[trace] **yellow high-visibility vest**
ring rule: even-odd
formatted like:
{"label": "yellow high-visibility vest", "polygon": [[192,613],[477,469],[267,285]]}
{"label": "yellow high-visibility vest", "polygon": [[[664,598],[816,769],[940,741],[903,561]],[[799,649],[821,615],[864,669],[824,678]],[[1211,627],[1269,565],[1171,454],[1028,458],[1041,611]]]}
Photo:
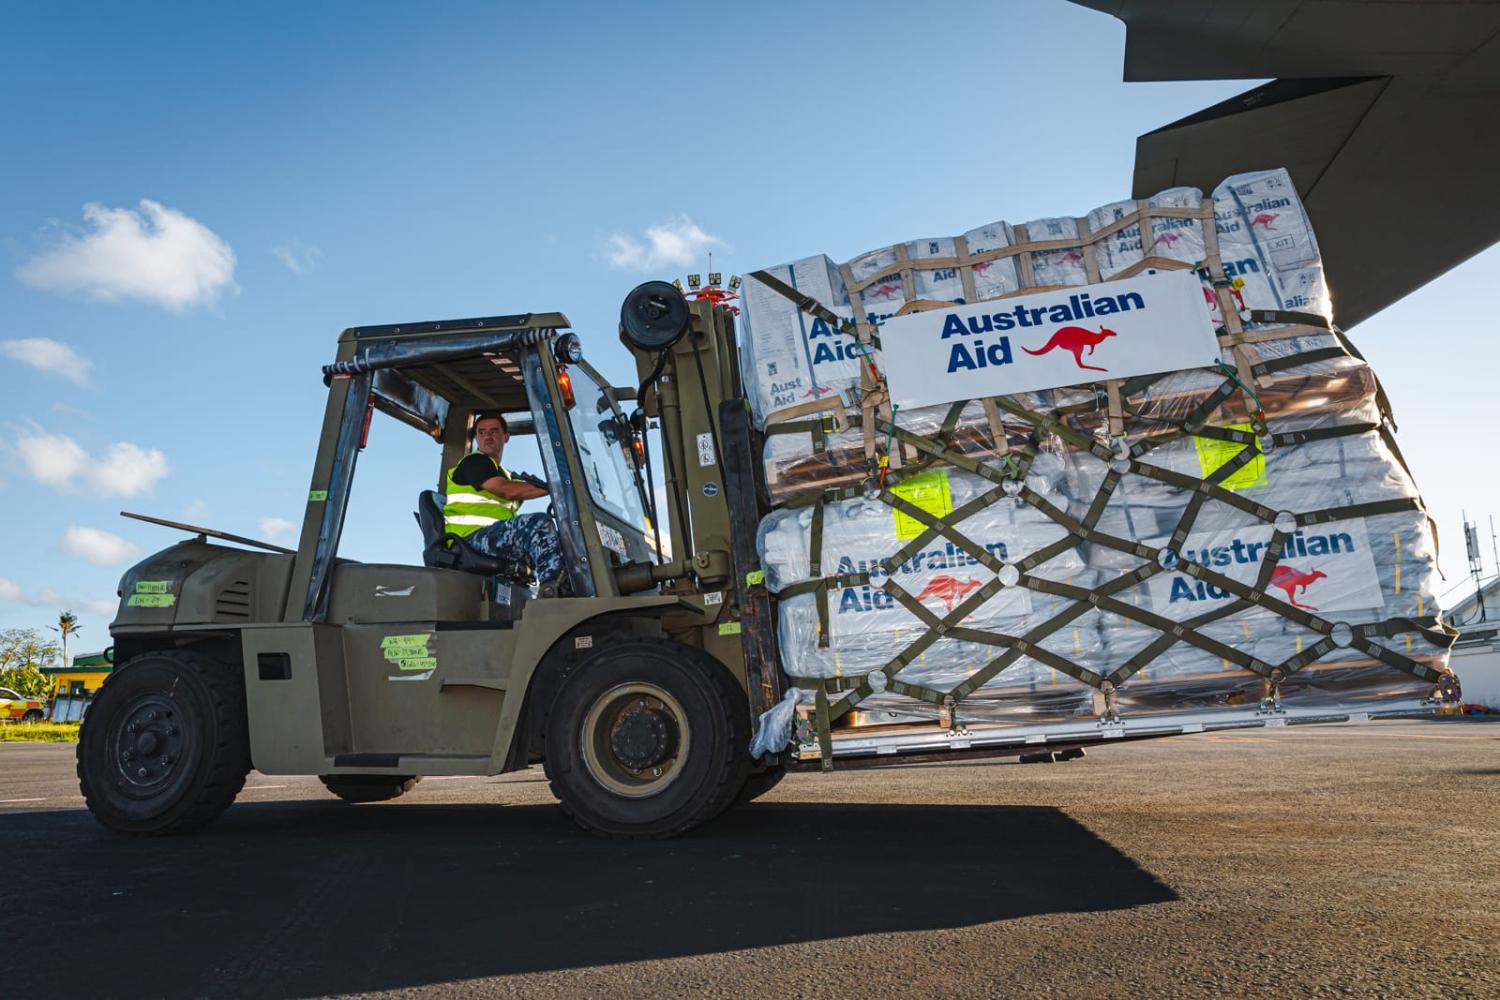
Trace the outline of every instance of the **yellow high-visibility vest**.
{"label": "yellow high-visibility vest", "polygon": [[[521,501],[507,500],[476,487],[456,483],[452,477],[458,466],[456,465],[445,474],[445,488],[446,500],[443,510],[446,531],[457,536],[467,536],[486,526],[514,517],[521,506]],[[498,474],[509,480],[513,478],[498,462],[490,458]]]}

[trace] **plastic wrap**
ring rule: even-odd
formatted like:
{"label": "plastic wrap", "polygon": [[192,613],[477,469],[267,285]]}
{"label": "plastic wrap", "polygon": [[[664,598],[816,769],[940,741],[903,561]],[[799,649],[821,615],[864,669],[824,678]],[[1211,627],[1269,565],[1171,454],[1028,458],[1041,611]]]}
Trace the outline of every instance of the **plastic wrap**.
{"label": "plastic wrap", "polygon": [[[1036,219],[1018,228],[1002,221],[979,227],[957,237],[920,239],[864,253],[842,266],[821,255],[765,269],[846,320],[856,316],[875,327],[903,310],[934,302],[984,301],[1045,287],[1072,286],[1105,279],[1158,261],[1163,266],[1200,265],[1207,254],[1201,220],[1168,215],[1151,217],[1152,244],[1144,247],[1139,224],[1110,228],[1137,210],[1190,211],[1203,205],[1199,190],[1175,187],[1142,202],[1118,202],[1096,208],[1080,220],[1072,217]],[[1226,178],[1212,198],[1217,243],[1226,275],[1240,282],[1233,295],[1243,309],[1290,310],[1331,316],[1316,239],[1287,172],[1277,169]],[[754,415],[759,426],[800,415],[813,403],[858,393],[861,372],[848,338],[752,278],[746,279],[742,295],[741,362]],[[953,261],[1034,244],[1076,241],[1076,245],[1020,252],[963,266]],[[1219,308],[1207,268],[1203,269],[1205,308],[1219,321]]]}
{"label": "plastic wrap", "polygon": [[[1086,215],[993,225],[956,239],[919,241],[862,255],[843,268],[816,257],[786,268],[784,278],[848,318],[851,287],[869,324],[929,300],[961,300],[967,284],[981,300],[1039,287],[1077,285],[1160,266],[1193,266],[1204,281],[1205,307],[1222,327],[1219,366],[890,414],[868,402],[874,384],[856,354],[830,357],[821,345],[855,343],[846,331],[808,328],[798,369],[788,302],[757,283],[746,350],[769,373],[760,320],[773,314],[781,325],[775,399],[752,377],[758,416],[769,419],[764,458],[772,501],[787,505],[764,518],[758,542],[769,588],[777,594],[783,670],[803,687],[821,687],[867,718],[1027,725],[1250,707],[1274,714],[1283,699],[1319,710],[1430,703],[1445,679],[1453,633],[1438,618],[1435,546],[1419,494],[1395,448],[1387,407],[1374,373],[1332,325],[1315,235],[1284,170],[1231,177],[1215,190],[1210,211],[1197,189],[1173,188],[1148,201],[1105,205]],[[1015,251],[963,271],[951,263],[986,250]],[[953,512],[982,496],[987,502],[960,519]]]}

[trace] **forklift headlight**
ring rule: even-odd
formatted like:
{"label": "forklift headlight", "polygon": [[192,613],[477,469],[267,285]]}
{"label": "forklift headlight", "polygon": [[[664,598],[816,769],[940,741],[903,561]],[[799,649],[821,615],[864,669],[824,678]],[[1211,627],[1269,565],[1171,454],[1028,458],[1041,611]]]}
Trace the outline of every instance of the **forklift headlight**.
{"label": "forklift headlight", "polygon": [[580,362],[583,357],[581,341],[577,334],[569,332],[561,335],[556,341],[554,347],[554,357],[560,364],[572,364]]}

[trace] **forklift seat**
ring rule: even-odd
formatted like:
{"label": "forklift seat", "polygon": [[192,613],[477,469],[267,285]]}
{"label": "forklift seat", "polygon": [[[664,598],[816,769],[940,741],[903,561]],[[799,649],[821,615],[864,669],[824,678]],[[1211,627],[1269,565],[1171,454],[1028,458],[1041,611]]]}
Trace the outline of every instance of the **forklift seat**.
{"label": "forklift seat", "polygon": [[514,585],[526,587],[535,579],[528,560],[488,555],[478,550],[462,537],[445,531],[442,509],[445,501],[443,494],[429,490],[419,494],[415,516],[424,540],[423,563],[428,567],[446,568],[501,578]]}

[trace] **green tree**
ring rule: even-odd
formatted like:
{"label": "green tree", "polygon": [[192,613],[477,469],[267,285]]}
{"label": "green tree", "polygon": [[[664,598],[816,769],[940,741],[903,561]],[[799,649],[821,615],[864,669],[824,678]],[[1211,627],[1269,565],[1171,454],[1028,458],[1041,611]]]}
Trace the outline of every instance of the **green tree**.
{"label": "green tree", "polygon": [[82,626],[78,624],[78,617],[68,609],[60,613],[57,626],[49,626],[52,630],[61,633],[61,647],[62,663],[65,667],[69,665],[68,648],[68,639],[70,635],[81,631]]}
{"label": "green tree", "polygon": [[33,665],[24,665],[0,671],[0,688],[7,688],[27,698],[46,698],[50,693],[51,681]]}
{"label": "green tree", "polygon": [[49,692],[49,683],[39,668],[52,665],[57,659],[59,650],[57,645],[43,637],[37,629],[0,629],[0,687],[6,687],[29,697],[43,697]]}

